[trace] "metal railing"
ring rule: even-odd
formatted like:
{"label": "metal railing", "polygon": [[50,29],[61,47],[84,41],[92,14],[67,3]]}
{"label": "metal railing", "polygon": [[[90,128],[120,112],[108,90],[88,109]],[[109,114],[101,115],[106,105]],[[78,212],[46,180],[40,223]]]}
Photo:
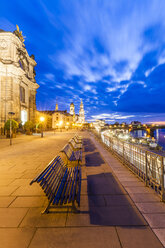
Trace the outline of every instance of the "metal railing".
{"label": "metal railing", "polygon": [[165,157],[135,145],[119,139],[115,137],[110,137],[102,133],[101,138],[104,144],[106,144],[111,151],[113,153],[118,156],[118,157],[122,162],[124,164],[133,172],[136,174],[145,182],[146,186],[149,186],[153,188],[156,192],[160,194],[162,202],[163,201],[165,201]]}

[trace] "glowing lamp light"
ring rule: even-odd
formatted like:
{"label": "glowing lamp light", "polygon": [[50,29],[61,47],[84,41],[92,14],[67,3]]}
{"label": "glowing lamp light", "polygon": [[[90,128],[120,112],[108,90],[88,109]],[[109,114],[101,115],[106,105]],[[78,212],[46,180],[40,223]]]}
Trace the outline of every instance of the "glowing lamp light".
{"label": "glowing lamp light", "polygon": [[60,127],[63,123],[63,121],[60,121],[59,123]]}
{"label": "glowing lamp light", "polygon": [[67,122],[66,125],[69,125],[69,122]]}
{"label": "glowing lamp light", "polygon": [[42,116],[40,118],[41,123],[42,122],[46,119]]}

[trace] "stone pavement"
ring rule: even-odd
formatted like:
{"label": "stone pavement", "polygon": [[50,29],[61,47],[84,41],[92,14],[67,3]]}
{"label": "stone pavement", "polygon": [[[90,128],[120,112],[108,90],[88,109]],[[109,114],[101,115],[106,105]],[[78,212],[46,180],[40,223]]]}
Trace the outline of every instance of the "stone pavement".
{"label": "stone pavement", "polygon": [[38,137],[25,138],[11,147],[2,145],[0,140],[0,240],[0,248],[33,248],[37,247],[44,248],[78,248],[90,247],[123,248],[158,248],[163,246],[153,232],[148,223],[142,215],[149,207],[144,208],[141,204],[141,213],[137,207],[137,203],[146,197],[153,203],[158,202],[157,196],[151,194],[149,189],[145,188],[145,191],[141,192],[143,187],[141,182],[124,167],[113,157],[96,141],[87,133],[82,133],[84,137],[84,145],[82,175],[81,205],[79,214],[74,214],[69,211],[58,209],[56,213],[52,213],[41,215],[41,211],[46,206],[47,201],[39,185],[35,184],[29,187],[29,183],[61,149],[74,134],[70,132],[65,132],[47,136],[42,139]]}

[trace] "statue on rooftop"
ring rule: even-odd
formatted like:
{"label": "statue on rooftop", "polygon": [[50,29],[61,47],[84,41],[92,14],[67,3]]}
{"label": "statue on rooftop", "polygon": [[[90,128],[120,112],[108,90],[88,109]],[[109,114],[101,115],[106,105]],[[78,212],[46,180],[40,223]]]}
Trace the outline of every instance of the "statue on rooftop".
{"label": "statue on rooftop", "polygon": [[23,38],[25,38],[22,34],[22,30],[21,32],[18,25],[16,25],[16,29],[17,28],[13,33],[22,41],[23,44],[25,39]]}

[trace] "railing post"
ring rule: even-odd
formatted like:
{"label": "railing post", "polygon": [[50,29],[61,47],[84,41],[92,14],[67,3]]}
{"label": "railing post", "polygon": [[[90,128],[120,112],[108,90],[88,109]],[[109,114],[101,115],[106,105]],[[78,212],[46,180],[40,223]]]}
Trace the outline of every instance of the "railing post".
{"label": "railing post", "polygon": [[124,141],[123,144],[123,165],[125,162],[125,154]]}
{"label": "railing post", "polygon": [[148,164],[147,155],[147,151],[145,151],[145,185],[148,186]]}
{"label": "railing post", "polygon": [[164,172],[165,174],[164,168],[164,164],[163,157],[162,155],[161,162],[161,200],[164,201],[165,201],[165,191],[164,186],[165,188],[164,175],[165,177]]}

